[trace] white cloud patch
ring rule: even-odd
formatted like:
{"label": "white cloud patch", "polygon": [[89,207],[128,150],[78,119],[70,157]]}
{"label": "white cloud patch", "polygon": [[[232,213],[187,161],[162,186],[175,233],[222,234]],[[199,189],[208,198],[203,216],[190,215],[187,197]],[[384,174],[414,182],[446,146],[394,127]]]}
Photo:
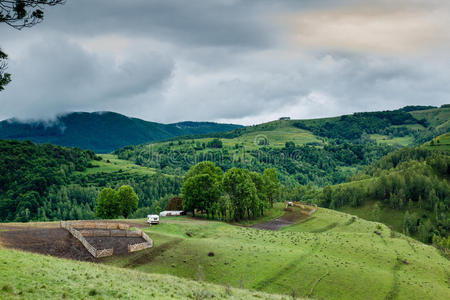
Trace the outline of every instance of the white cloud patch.
{"label": "white cloud patch", "polygon": [[42,24],[21,32],[0,26],[1,46],[10,56],[10,70],[14,79],[0,95],[0,120],[11,117],[30,118],[49,118],[66,111],[113,111],[154,121],[171,122],[186,120],[205,120],[255,124],[285,116],[296,118],[314,118],[370,110],[392,109],[411,104],[439,105],[448,102],[450,73],[448,25],[450,18],[449,5],[443,0],[400,0],[395,3],[385,0],[368,1],[356,0],[334,1],[328,0],[238,1],[215,1],[197,0],[188,2],[173,0],[139,0],[135,1],[107,0],[92,1],[78,0],[46,11],[46,19]]}

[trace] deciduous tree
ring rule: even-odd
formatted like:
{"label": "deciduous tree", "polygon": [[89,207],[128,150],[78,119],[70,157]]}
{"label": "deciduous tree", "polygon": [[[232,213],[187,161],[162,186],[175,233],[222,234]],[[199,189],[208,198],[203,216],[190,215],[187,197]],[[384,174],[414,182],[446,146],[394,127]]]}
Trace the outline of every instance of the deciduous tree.
{"label": "deciduous tree", "polygon": [[102,218],[112,218],[110,219],[116,218],[121,215],[121,208],[119,200],[117,191],[110,188],[104,188],[100,193],[97,198],[97,202],[95,208],[96,216]]}
{"label": "deciduous tree", "polygon": [[264,170],[263,176],[264,184],[266,191],[267,196],[269,200],[271,207],[273,207],[274,200],[276,196],[279,191],[280,184],[278,179],[276,170],[273,168],[269,168]]}
{"label": "deciduous tree", "polygon": [[135,211],[138,206],[138,197],[132,187],[128,185],[124,185],[119,188],[119,189],[117,193],[118,201],[120,205],[121,214],[126,218],[133,212]]}

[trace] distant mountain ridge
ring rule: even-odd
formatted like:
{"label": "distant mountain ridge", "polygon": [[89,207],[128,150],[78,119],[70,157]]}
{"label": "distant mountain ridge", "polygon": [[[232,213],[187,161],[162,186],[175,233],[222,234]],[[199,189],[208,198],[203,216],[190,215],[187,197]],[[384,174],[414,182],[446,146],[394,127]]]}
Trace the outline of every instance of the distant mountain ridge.
{"label": "distant mountain ridge", "polygon": [[34,121],[26,122],[15,119],[9,119],[0,122],[0,139],[29,140],[38,143],[49,143],[62,146],[75,147],[92,150],[99,153],[106,153],[128,145],[134,145],[167,139],[180,136],[213,133],[233,130],[244,126],[232,124],[223,124],[211,122],[193,122],[189,121],[167,124],[146,121],[141,119],[128,117],[114,112],[96,112],[92,113],[82,112],[74,112],[58,116],[56,120],[51,122],[43,121]]}

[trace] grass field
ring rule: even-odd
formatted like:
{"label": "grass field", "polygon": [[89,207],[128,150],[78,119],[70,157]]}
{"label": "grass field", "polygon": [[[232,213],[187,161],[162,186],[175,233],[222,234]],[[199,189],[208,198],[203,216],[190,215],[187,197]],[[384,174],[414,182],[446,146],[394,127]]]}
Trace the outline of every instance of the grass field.
{"label": "grass field", "polygon": [[433,139],[433,144],[431,141],[426,143],[424,146],[425,147],[429,149],[440,150],[450,150],[450,133],[446,133],[442,135]]}
{"label": "grass field", "polygon": [[419,216],[425,215],[429,216],[430,212],[416,207],[410,208],[406,210],[392,209],[388,207],[383,207],[380,202],[378,205],[380,209],[378,214],[374,216],[374,209],[376,202],[372,201],[366,201],[364,205],[356,208],[350,206],[346,206],[338,209],[340,211],[350,214],[356,215],[364,219],[372,221],[380,222],[384,224],[388,224],[393,227],[394,231],[403,232],[403,222],[406,211],[408,211],[411,213],[415,213]]}
{"label": "grass field", "polygon": [[147,274],[132,270],[91,263],[60,259],[48,256],[0,248],[0,299],[175,299],[282,299],[280,295],[270,295],[258,292],[238,289],[210,284],[205,282],[188,280],[172,276],[156,274]]}
{"label": "grass field", "polygon": [[[151,273],[169,274],[191,279],[200,279],[213,283],[260,290],[271,293],[288,294],[323,299],[446,299],[450,298],[449,278],[450,262],[446,259],[434,248],[397,233],[392,236],[390,231],[385,225],[368,221],[336,211],[320,208],[313,216],[298,224],[286,227],[277,232],[260,230],[211,221],[195,220],[187,218],[163,218],[162,224],[145,229],[155,241],[155,248],[124,257],[113,257],[102,260],[106,264]],[[211,251],[215,256],[208,256]]]}
{"label": "grass field", "polygon": [[[237,144],[244,147],[247,150],[253,150],[263,146],[258,144],[261,141],[266,141],[268,147],[279,148],[285,147],[286,142],[291,141],[298,145],[304,145],[308,143],[323,143],[320,139],[308,131],[294,127],[288,123],[281,123],[276,126],[270,123],[259,125],[249,129],[239,137],[231,138],[220,138],[225,148],[233,148]],[[194,142],[207,143],[214,138],[196,138]],[[156,145],[154,146],[167,144],[172,142],[162,142],[153,144]],[[177,147],[176,142],[172,149],[176,150],[184,146]]]}
{"label": "grass field", "polygon": [[409,112],[417,119],[426,119],[429,123],[432,126],[438,129],[441,128],[450,128],[450,108],[435,108],[437,109],[432,109],[426,110]]}
{"label": "grass field", "polygon": [[137,174],[144,174],[142,175],[150,174],[154,174],[155,170],[154,169],[137,165],[129,161],[125,160],[118,159],[116,155],[110,154],[102,154],[98,155],[103,159],[100,161],[93,160],[91,163],[94,167],[88,168],[82,172],[78,172],[78,174],[86,174],[86,175],[99,173],[103,172],[107,173],[120,172],[125,172]]}
{"label": "grass field", "polygon": [[372,134],[371,133],[370,138],[380,143],[391,145],[395,145],[406,146],[413,144],[414,140],[413,136],[397,137],[391,138],[387,136],[378,134]]}

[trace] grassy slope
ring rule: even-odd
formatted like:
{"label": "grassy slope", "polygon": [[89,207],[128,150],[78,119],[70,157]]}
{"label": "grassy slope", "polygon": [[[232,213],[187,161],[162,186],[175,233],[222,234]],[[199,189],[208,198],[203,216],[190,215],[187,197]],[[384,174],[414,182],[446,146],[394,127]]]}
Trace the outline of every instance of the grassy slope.
{"label": "grassy slope", "polygon": [[414,143],[414,139],[412,136],[398,137],[391,138],[387,136],[378,134],[372,134],[371,133],[370,138],[376,141],[378,142],[376,143],[381,143],[389,145],[399,145],[404,147],[405,146],[411,145]]}
{"label": "grassy slope", "polygon": [[426,143],[424,146],[425,148],[437,150],[450,150],[450,133],[446,133],[442,135],[433,139],[433,141],[434,145],[431,145],[431,141]]}
{"label": "grassy slope", "polygon": [[443,128],[450,129],[450,108],[436,108],[434,109],[424,110],[420,111],[416,111],[410,112],[416,119],[426,119],[429,123],[432,126],[438,129]]}
{"label": "grassy slope", "polygon": [[[376,202],[368,200],[365,204],[359,207],[355,208],[348,205],[338,209],[338,210],[346,213],[353,214],[370,221],[375,221],[390,225],[398,232],[403,232],[403,223],[405,212],[415,213],[419,216],[426,215],[430,218],[431,212],[417,207],[409,207],[402,210],[398,209],[394,209],[382,205],[382,203],[378,203],[380,208],[380,212],[378,216],[374,216],[373,212],[374,210],[374,206]],[[420,146],[431,150],[448,151],[450,150],[450,133],[446,133],[438,137],[434,138],[434,145],[428,142]],[[364,181],[373,180],[371,179],[364,179],[366,180],[349,182],[340,184],[340,186],[351,185],[357,185]]]}
{"label": "grassy slope", "polygon": [[6,249],[0,247],[0,299],[79,299],[83,298],[96,299],[114,299],[118,298],[133,299],[202,299],[206,298],[233,299],[279,299],[283,297],[276,295],[270,295],[258,292],[225,287],[206,283],[193,281],[166,275],[141,273],[133,270],[121,269],[105,265],[67,260],[41,255]]}
{"label": "grassy slope", "polygon": [[[164,218],[162,224],[145,229],[155,241],[155,248],[126,257],[105,259],[104,263],[151,273],[171,274],[191,279],[200,277],[210,282],[277,293],[291,294],[294,290],[298,296],[310,296],[314,298],[349,299],[382,299],[387,298],[410,299],[446,299],[450,298],[449,277],[450,262],[441,256],[436,249],[399,234],[391,239],[389,230],[386,226],[350,216],[339,212],[321,208],[313,217],[299,224],[285,228],[278,232],[267,231],[230,225],[218,222],[195,220],[184,218]],[[406,259],[410,264],[405,264],[397,259]],[[375,234],[375,230],[381,231],[382,237]],[[211,251],[215,253],[213,257],[206,255]],[[186,232],[190,233],[192,237],[187,237]]]}
{"label": "grassy slope", "polygon": [[89,168],[82,172],[78,172],[78,174],[86,174],[84,175],[100,173],[102,172],[109,173],[120,172],[118,171],[126,172],[134,174],[139,174],[146,175],[155,173],[154,169],[137,165],[129,161],[125,160],[118,159],[116,155],[110,154],[99,154],[103,159],[100,161],[96,161],[94,160],[90,163],[95,167]]}
{"label": "grassy slope", "polygon": [[404,216],[407,210],[410,213],[415,213],[419,216],[426,215],[430,217],[430,212],[426,210],[416,207],[412,207],[404,210],[394,209],[384,206],[380,203],[378,203],[380,210],[379,216],[374,215],[374,209],[376,202],[372,201],[368,201],[363,205],[356,208],[349,206],[345,206],[337,210],[347,213],[356,215],[361,218],[371,221],[380,222],[392,226],[395,231],[399,232],[403,232],[403,226]]}
{"label": "grassy slope", "polygon": [[[220,138],[225,147],[232,147],[236,144],[242,145],[249,150],[256,149],[260,147],[257,142],[261,139],[266,138],[269,143],[269,147],[279,148],[283,147],[287,141],[292,141],[298,145],[303,145],[309,143],[323,143],[323,139],[306,130],[303,130],[293,126],[294,123],[300,121],[309,126],[316,124],[322,124],[329,122],[337,121],[339,117],[327,118],[305,120],[279,120],[248,127],[245,130],[237,129],[243,132],[240,136],[233,138]],[[450,128],[450,108],[438,108],[427,110],[410,112],[416,119],[425,119],[435,128]],[[391,137],[375,134],[370,135],[370,137],[380,143],[392,145],[408,146],[414,144],[414,138],[410,136],[390,138]],[[406,127],[417,130],[426,130],[421,124],[410,124],[408,125],[391,126],[394,127]],[[194,140],[201,143],[210,141],[213,138],[194,138]],[[154,145],[168,143],[166,142],[159,142]]]}
{"label": "grassy slope", "polygon": [[[321,143],[321,140],[308,131],[297,128],[293,126],[291,121],[275,121],[251,127],[247,127],[243,134],[234,138],[220,138],[225,148],[231,148],[238,144],[245,147],[248,150],[259,149],[258,141],[264,139],[268,141],[268,147],[279,148],[284,147],[287,141],[292,141],[298,145],[302,145],[313,142]],[[195,142],[206,143],[212,140],[214,138],[195,138]],[[155,144],[166,144],[171,142],[161,142]],[[173,148],[177,150],[177,147]]]}

